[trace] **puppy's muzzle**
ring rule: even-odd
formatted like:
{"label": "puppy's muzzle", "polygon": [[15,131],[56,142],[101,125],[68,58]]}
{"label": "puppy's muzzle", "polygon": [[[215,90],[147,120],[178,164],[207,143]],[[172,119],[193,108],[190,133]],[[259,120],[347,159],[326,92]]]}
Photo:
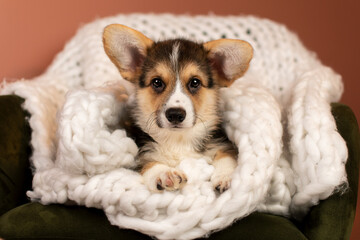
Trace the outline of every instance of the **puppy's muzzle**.
{"label": "puppy's muzzle", "polygon": [[186,111],[184,109],[180,108],[170,108],[166,110],[165,115],[167,119],[171,124],[175,125],[180,123],[184,121],[186,117]]}

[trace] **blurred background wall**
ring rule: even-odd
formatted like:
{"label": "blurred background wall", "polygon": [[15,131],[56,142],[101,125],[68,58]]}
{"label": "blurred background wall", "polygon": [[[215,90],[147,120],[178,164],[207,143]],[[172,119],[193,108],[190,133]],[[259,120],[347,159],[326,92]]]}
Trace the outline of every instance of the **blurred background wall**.
{"label": "blurred background wall", "polygon": [[[122,13],[158,13],[167,12],[179,14],[204,14],[213,13],[222,15],[235,14],[249,14],[267,18],[283,23],[298,34],[307,48],[317,53],[324,64],[329,66],[342,75],[345,86],[345,91],[341,101],[352,108],[359,120],[360,117],[360,1],[356,0],[316,0],[312,1],[296,0],[208,0],[201,1],[191,0],[159,0],[155,1],[145,0],[50,0],[0,0],[0,80],[4,79],[11,80],[21,78],[29,79],[42,73],[51,62],[53,58],[63,47],[66,41],[72,37],[81,25],[97,18]],[[351,239],[360,239],[360,208],[359,206]]]}

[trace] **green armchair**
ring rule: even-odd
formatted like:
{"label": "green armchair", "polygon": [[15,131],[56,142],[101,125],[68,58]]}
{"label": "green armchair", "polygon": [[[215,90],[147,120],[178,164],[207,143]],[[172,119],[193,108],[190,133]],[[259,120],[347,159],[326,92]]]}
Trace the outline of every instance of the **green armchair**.
{"label": "green armchair", "polygon": [[[0,96],[0,238],[9,239],[151,239],[150,237],[132,230],[120,229],[110,224],[102,210],[79,206],[51,205],[44,206],[39,203],[29,202],[26,196],[26,191],[31,189],[32,175],[29,160],[31,153],[30,141],[31,131],[27,121],[29,114],[23,110],[21,106],[24,100],[16,96]],[[355,214],[357,195],[360,152],[360,142],[358,125],[355,116],[349,107],[337,103],[332,105],[332,112],[337,124],[338,130],[347,143],[349,154],[346,170],[348,175],[349,189],[344,193],[336,193],[313,208],[301,222],[296,221],[279,216],[261,213],[254,213],[223,230],[210,235],[209,239],[270,239],[283,240],[309,239],[313,240],[334,239],[349,239],[351,232]]]}

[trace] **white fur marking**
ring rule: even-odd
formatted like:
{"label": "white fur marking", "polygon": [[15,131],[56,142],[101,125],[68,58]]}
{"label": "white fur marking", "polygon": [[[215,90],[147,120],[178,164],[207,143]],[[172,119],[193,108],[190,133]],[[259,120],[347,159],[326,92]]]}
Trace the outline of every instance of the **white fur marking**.
{"label": "white fur marking", "polygon": [[183,108],[186,112],[186,116],[185,120],[181,123],[181,127],[186,127],[184,128],[192,127],[194,122],[194,117],[195,117],[193,105],[191,100],[189,96],[185,93],[181,84],[181,82],[178,77],[177,79],[175,88],[173,92],[170,96],[164,107],[163,111],[161,115],[161,122],[165,124],[164,127],[171,127],[171,126],[170,122],[166,119],[165,114],[166,110],[170,108]]}
{"label": "white fur marking", "polygon": [[170,55],[170,59],[171,63],[177,74],[178,76],[178,67],[179,51],[180,43],[178,42],[173,45],[172,53]]}
{"label": "white fur marking", "polygon": [[167,119],[165,115],[166,110],[170,108],[183,108],[186,112],[186,117],[184,121],[179,126],[186,128],[192,127],[194,122],[194,117],[195,117],[193,105],[191,100],[189,96],[184,92],[180,79],[178,69],[178,65],[179,51],[180,43],[178,42],[173,45],[172,53],[170,55],[170,60],[173,67],[176,73],[176,85],[174,89],[167,102],[166,102],[160,117],[160,120],[163,124],[166,129],[172,127],[171,123]]}

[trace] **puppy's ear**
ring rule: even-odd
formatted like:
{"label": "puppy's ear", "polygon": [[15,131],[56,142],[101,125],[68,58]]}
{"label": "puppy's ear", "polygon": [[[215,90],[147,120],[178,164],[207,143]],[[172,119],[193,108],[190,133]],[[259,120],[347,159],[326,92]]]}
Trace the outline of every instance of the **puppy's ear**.
{"label": "puppy's ear", "polygon": [[140,72],[140,68],[146,56],[147,48],[153,44],[153,41],[141,33],[131,28],[118,24],[111,24],[104,29],[103,36],[103,40],[104,48],[106,53],[119,70],[123,78],[132,82],[136,81],[135,80],[135,76]]}
{"label": "puppy's ear", "polygon": [[250,61],[253,55],[253,49],[251,45],[247,42],[240,40],[224,39],[220,39],[204,43],[204,48],[209,51],[208,56],[211,62],[213,68],[218,77],[220,86],[223,87],[227,87],[231,85],[236,79],[240,77],[245,73],[249,66]]}

